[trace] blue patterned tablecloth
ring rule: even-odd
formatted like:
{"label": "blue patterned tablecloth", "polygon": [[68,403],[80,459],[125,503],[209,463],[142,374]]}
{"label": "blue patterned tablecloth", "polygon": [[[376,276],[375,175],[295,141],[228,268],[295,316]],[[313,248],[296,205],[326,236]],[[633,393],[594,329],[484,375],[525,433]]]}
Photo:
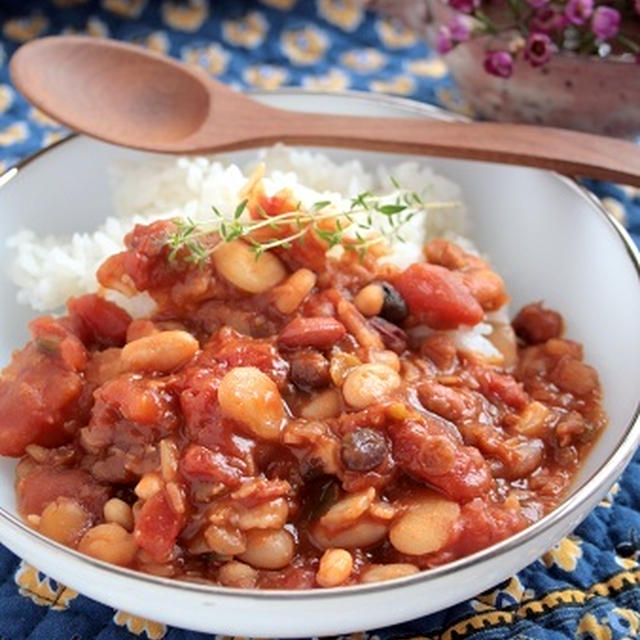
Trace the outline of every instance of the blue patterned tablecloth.
{"label": "blue patterned tablecloth", "polygon": [[[292,85],[325,90],[357,89],[401,95],[468,113],[443,63],[409,30],[360,9],[358,0],[264,0],[257,2],[234,0],[103,0],[99,3],[88,0],[0,0],[0,168],[6,168],[64,135],[65,130],[25,103],[11,86],[6,62],[20,43],[46,34],[83,33],[135,42],[204,67],[208,72],[235,86],[269,89]],[[498,588],[442,612],[394,627],[351,634],[353,640],[411,638],[417,636],[438,640],[513,638],[549,640],[618,640],[640,636],[640,454],[605,499],[578,529],[545,555]],[[172,628],[103,606],[46,577],[0,546],[0,640],[119,640],[136,637],[172,640],[201,640],[212,636]],[[591,181],[588,185],[627,227],[636,241],[640,241],[640,191]]]}

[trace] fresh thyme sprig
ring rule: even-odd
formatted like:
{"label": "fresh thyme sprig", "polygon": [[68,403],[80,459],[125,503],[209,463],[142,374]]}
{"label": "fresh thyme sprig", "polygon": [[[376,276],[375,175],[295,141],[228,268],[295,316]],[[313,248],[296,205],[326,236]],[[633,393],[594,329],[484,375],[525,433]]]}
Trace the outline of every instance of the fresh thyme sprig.
{"label": "fresh thyme sprig", "polygon": [[[239,203],[230,219],[226,218],[219,209],[213,206],[213,219],[202,222],[195,222],[190,218],[174,220],[175,229],[168,237],[169,261],[175,261],[178,257],[187,262],[201,265],[222,245],[240,238],[244,239],[258,258],[266,251],[276,248],[288,249],[296,242],[302,243],[308,233],[313,232],[327,243],[329,249],[339,245],[349,251],[357,251],[362,259],[369,247],[384,242],[406,242],[401,230],[422,210],[454,208],[458,202],[427,202],[416,192],[404,190],[395,179],[390,179],[397,192],[391,196],[381,196],[365,191],[352,198],[347,211],[334,210],[328,200],[315,202],[308,210],[304,210],[300,202],[293,210],[270,216],[258,206],[258,218],[247,219],[244,215],[248,203],[246,199]],[[334,221],[331,226],[326,221]]]}

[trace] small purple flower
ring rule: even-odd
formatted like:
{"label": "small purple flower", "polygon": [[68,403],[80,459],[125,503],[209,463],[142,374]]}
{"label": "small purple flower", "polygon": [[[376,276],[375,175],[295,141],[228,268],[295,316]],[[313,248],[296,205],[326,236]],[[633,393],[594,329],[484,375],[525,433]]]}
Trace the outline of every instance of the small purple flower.
{"label": "small purple flower", "polygon": [[591,16],[593,12],[593,0],[569,0],[565,8],[564,13],[567,18],[572,24],[581,25],[585,23]]}
{"label": "small purple flower", "polygon": [[617,10],[607,6],[598,6],[594,12],[591,27],[594,34],[601,40],[607,40],[617,35],[619,31],[621,19],[620,13]]}
{"label": "small purple flower", "polygon": [[443,55],[447,53],[453,49],[453,44],[450,29],[445,26],[441,26],[438,30],[436,41],[436,49],[439,54]]}
{"label": "small purple flower", "polygon": [[452,39],[457,42],[463,42],[469,39],[471,32],[469,22],[466,16],[458,15],[453,18],[453,19],[449,25],[450,34]]}
{"label": "small purple flower", "polygon": [[538,67],[547,63],[550,59],[554,49],[553,44],[548,35],[541,33],[531,33],[527,40],[524,52],[524,56],[533,67]]}
{"label": "small purple flower", "polygon": [[640,0],[634,0],[634,6],[636,13],[640,14]]}
{"label": "small purple flower", "polygon": [[471,13],[472,11],[480,6],[481,0],[448,0],[448,4],[454,9],[461,12],[466,13]]}
{"label": "small purple flower", "polygon": [[531,19],[529,25],[532,31],[547,33],[564,29],[568,21],[564,15],[551,7],[542,7]]}
{"label": "small purple flower", "polygon": [[531,6],[537,9],[541,8],[547,4],[551,0],[527,0],[527,3]]}
{"label": "small purple flower", "polygon": [[492,75],[503,78],[508,78],[512,75],[514,66],[513,58],[509,52],[505,51],[487,51],[484,63],[484,67],[487,72]]}

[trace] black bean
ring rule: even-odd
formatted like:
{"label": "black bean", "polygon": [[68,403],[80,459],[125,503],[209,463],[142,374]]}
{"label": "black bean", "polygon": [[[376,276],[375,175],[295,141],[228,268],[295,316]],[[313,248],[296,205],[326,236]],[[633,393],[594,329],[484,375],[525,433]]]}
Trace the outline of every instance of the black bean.
{"label": "black bean", "polygon": [[387,455],[388,451],[386,440],[383,434],[375,430],[367,428],[359,428],[348,434],[343,438],[341,446],[341,459],[346,468],[355,471],[368,471],[374,469],[382,463]]}
{"label": "black bean", "polygon": [[402,295],[390,284],[386,282],[381,282],[380,284],[383,290],[384,294],[383,306],[381,311],[380,316],[392,323],[399,324],[408,316],[408,307]]}
{"label": "black bean", "polygon": [[308,390],[322,388],[327,386],[330,382],[329,362],[321,353],[313,349],[307,349],[294,352],[289,356],[290,368],[290,379],[299,389]]}
{"label": "black bean", "polygon": [[396,325],[378,316],[369,320],[370,325],[378,332],[386,348],[391,350],[398,354],[400,354],[406,350],[408,338],[406,333]]}

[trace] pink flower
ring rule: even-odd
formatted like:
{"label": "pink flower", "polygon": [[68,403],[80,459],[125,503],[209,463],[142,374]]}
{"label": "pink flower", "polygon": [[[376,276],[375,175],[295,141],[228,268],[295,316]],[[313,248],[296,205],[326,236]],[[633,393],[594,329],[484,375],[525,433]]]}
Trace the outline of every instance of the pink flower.
{"label": "pink flower", "polygon": [[537,9],[541,8],[542,7],[547,4],[551,0],[527,0],[527,3],[531,6]]}
{"label": "pink flower", "polygon": [[460,15],[456,15],[449,25],[450,34],[452,39],[457,42],[462,42],[468,40],[471,34],[471,30],[467,17]]}
{"label": "pink flower", "polygon": [[447,53],[453,49],[453,44],[451,34],[449,28],[445,26],[441,26],[438,30],[436,41],[436,49],[439,54],[443,55]]}
{"label": "pink flower", "polygon": [[636,13],[640,14],[640,0],[634,0],[634,6]]}
{"label": "pink flower", "polygon": [[481,0],[448,0],[448,4],[454,9],[466,13],[471,13],[472,11],[480,6]]}
{"label": "pink flower", "polygon": [[548,35],[541,33],[531,33],[527,40],[524,52],[524,56],[533,67],[541,66],[547,63],[551,57],[554,47],[552,42]]}
{"label": "pink flower", "polygon": [[564,29],[568,21],[564,15],[551,7],[542,7],[531,19],[529,25],[532,31],[547,33]]}
{"label": "pink flower", "polygon": [[621,19],[620,13],[617,10],[610,7],[601,5],[597,7],[593,15],[591,28],[594,34],[601,40],[607,40],[617,35],[619,31]]}
{"label": "pink flower", "polygon": [[584,24],[591,16],[593,12],[593,0],[569,0],[565,8],[564,13],[568,20],[572,23],[578,25]]}
{"label": "pink flower", "polygon": [[513,72],[514,63],[513,58],[509,52],[505,51],[487,51],[484,63],[484,68],[489,74],[503,78],[507,78],[511,76]]}

